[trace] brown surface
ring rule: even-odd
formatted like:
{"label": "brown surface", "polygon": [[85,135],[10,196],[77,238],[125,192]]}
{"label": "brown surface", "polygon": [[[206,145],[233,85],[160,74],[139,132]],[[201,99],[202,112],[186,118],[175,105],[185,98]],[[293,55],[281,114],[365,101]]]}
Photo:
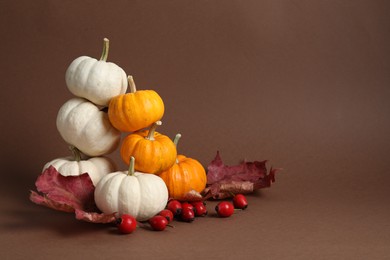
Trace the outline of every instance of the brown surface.
{"label": "brown surface", "polygon": [[[2,111],[1,115],[2,173],[1,190],[0,259],[55,259],[132,258],[198,259],[208,257],[231,259],[242,257],[254,259],[256,255],[265,259],[387,259],[390,255],[390,210],[389,206],[390,102],[390,24],[389,19],[390,5],[385,1],[76,1],[0,1]],[[28,200],[29,190],[34,188],[34,181],[47,161],[67,154],[67,148],[56,130],[55,120],[58,109],[71,96],[65,85],[64,76],[66,68],[74,58],[83,55],[99,57],[104,36],[112,40],[109,59],[134,76],[139,89],[152,88],[160,93],[166,104],[166,113],[160,130],[170,136],[180,131],[183,136],[180,146],[181,153],[196,158],[206,165],[212,160],[219,149],[226,164],[237,164],[241,159],[254,160],[270,159],[270,165],[284,168],[273,187],[249,197],[250,208],[229,219],[217,219],[212,214],[191,224],[175,223],[175,228],[159,233],[141,229],[129,236],[119,236],[108,227],[75,220],[72,214],[60,213],[33,204]],[[111,156],[121,165],[117,154]],[[209,203],[211,213],[215,203]]]}

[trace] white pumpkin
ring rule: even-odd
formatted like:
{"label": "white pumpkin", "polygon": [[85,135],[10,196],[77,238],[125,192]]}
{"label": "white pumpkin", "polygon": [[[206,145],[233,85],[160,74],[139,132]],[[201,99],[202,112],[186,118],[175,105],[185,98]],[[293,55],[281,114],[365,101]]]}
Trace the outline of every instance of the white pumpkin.
{"label": "white pumpkin", "polygon": [[156,175],[147,173],[137,172],[134,171],[134,158],[131,157],[129,171],[117,171],[104,176],[96,186],[94,196],[97,207],[104,213],[109,214],[116,213],[117,217],[121,216],[123,214],[129,214],[133,216],[139,221],[144,221],[149,219],[165,208],[168,200],[168,190],[163,180]]}
{"label": "white pumpkin", "polygon": [[127,76],[124,70],[113,62],[106,62],[108,54],[108,49],[109,43],[108,39],[104,39],[104,43],[103,52],[100,60],[86,56],[82,56],[75,59],[68,68],[65,75],[66,84],[70,92],[76,96],[85,98],[98,105],[107,106],[111,98],[120,94],[124,94],[127,89]]}
{"label": "white pumpkin", "polygon": [[59,132],[63,139],[71,145],[76,147],[83,153],[89,156],[94,157],[110,153],[118,147],[121,137],[121,133],[110,124],[107,113],[101,110],[94,104],[82,98],[72,98],[65,103],[60,109],[57,116],[56,124]]}
{"label": "white pumpkin", "polygon": [[95,187],[102,177],[116,170],[116,167],[114,163],[110,158],[104,157],[94,157],[87,159],[82,159],[77,149],[72,147],[71,150],[74,152],[74,156],[72,156],[57,158],[45,164],[43,168],[43,171],[52,166],[62,175],[66,177],[69,176],[78,176],[87,172],[92,181]]}

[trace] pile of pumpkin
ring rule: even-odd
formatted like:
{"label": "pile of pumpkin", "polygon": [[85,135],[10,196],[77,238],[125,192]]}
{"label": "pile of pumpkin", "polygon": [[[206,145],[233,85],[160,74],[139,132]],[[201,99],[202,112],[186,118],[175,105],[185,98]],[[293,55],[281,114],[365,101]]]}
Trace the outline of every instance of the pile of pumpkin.
{"label": "pile of pumpkin", "polygon": [[[63,104],[58,113],[56,124],[59,132],[64,141],[70,145],[73,156],[55,159],[44,166],[44,170],[52,165],[62,176],[77,176],[87,172],[95,187],[94,197],[96,205],[104,214],[116,213],[118,217],[125,213],[133,216],[139,221],[147,220],[165,208],[169,199],[184,200],[187,194],[193,192],[200,192],[205,188],[207,179],[205,169],[197,160],[177,154],[177,144],[180,137],[180,133],[172,140],[167,136],[155,130],[161,123],[164,112],[164,104],[162,98],[153,90],[137,90],[133,78],[127,75],[122,68],[115,64],[107,61],[109,46],[109,39],[104,39],[103,51],[100,60],[86,56],[82,56],[72,61],[66,72],[65,78],[67,87],[74,97]],[[119,171],[111,159],[106,156],[119,148],[122,160],[129,166],[129,171]]]}

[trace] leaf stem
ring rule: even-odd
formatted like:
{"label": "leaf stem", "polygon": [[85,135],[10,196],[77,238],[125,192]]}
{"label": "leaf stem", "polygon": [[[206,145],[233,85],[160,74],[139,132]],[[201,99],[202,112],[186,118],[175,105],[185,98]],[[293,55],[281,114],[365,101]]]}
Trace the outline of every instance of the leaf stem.
{"label": "leaf stem", "polygon": [[157,122],[153,123],[149,130],[148,134],[145,138],[145,139],[153,141],[155,140],[154,137],[155,131],[157,127],[157,126],[161,126],[162,124],[162,122],[160,121],[155,121]]}
{"label": "leaf stem", "polygon": [[134,93],[138,90],[136,90],[136,86],[134,81],[133,76],[129,75],[128,78],[128,82],[130,90],[130,93]]}
{"label": "leaf stem", "polygon": [[129,168],[128,170],[128,174],[126,175],[130,176],[133,176],[135,171],[134,167],[135,165],[135,159],[132,155],[130,158]]}
{"label": "leaf stem", "polygon": [[106,38],[104,38],[103,49],[100,59],[100,61],[107,61],[109,49],[109,40]]}

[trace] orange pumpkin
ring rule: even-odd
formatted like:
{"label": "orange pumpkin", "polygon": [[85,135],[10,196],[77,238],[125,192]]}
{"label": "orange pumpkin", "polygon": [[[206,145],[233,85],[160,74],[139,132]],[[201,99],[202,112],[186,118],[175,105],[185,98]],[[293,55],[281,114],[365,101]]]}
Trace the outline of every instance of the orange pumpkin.
{"label": "orange pumpkin", "polygon": [[137,91],[134,81],[132,76],[128,76],[128,80],[130,91],[130,93],[123,94],[113,97],[110,101],[108,108],[108,116],[111,123],[115,128],[122,132],[133,132],[148,127],[155,122],[161,119],[164,113],[164,102],[155,90],[143,90]]}
{"label": "orange pumpkin", "polygon": [[[167,186],[169,193],[170,198],[180,200],[184,200],[187,193],[193,190],[200,193],[206,186],[207,178],[206,173],[204,168],[197,160],[187,157],[183,155],[178,155],[176,162],[173,166],[159,175],[163,179]],[[181,135],[177,134],[174,141],[176,147]]]}
{"label": "orange pumpkin", "polygon": [[176,147],[170,138],[155,131],[157,126],[162,124],[161,121],[157,121],[151,126],[149,130],[144,130],[133,133],[124,138],[121,146],[120,153],[122,160],[129,166],[131,156],[137,159],[134,167],[136,171],[147,173],[157,174],[170,168],[175,162],[177,156]]}

